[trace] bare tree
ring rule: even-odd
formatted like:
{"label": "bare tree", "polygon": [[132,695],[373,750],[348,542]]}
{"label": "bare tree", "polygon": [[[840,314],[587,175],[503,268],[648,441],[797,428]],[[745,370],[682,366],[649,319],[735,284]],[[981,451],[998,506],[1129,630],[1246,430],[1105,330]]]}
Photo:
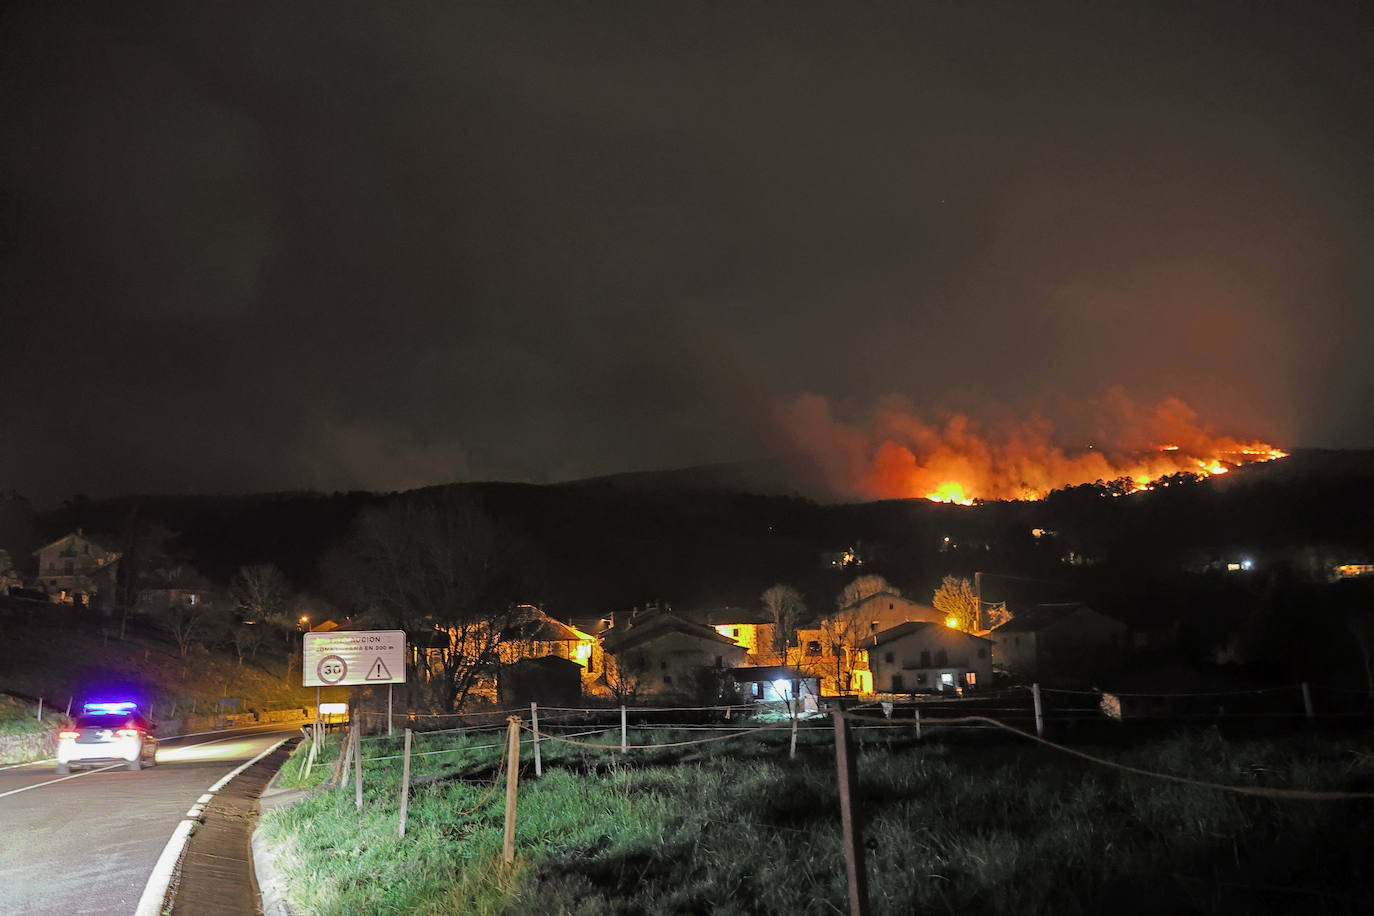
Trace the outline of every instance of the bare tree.
{"label": "bare tree", "polygon": [[837,601],[838,606],[842,609],[861,603],[865,599],[874,595],[883,593],[900,594],[899,590],[890,584],[881,576],[873,574],[860,576],[843,589]]}
{"label": "bare tree", "polygon": [[[474,688],[494,676],[499,661],[498,645],[520,595],[525,568],[518,538],[508,532],[500,532],[487,515],[469,499],[453,489],[404,496],[360,516],[352,541],[352,594],[361,614],[383,625],[404,630],[413,637],[438,633],[447,637],[426,660],[438,707],[447,710],[459,707]],[[419,674],[411,660],[412,674]]]}
{"label": "bare tree", "polygon": [[979,603],[970,580],[966,578],[957,578],[953,576],[945,576],[940,587],[935,590],[932,604],[952,626],[966,632],[971,632],[977,628]]}
{"label": "bare tree", "polygon": [[761,597],[762,607],[771,619],[773,627],[770,649],[775,654],[786,660],[788,647],[794,639],[797,626],[805,616],[806,610],[802,596],[797,590],[789,586],[779,583],[766,590]]}
{"label": "bare tree", "polygon": [[192,647],[201,640],[210,620],[210,607],[205,601],[192,602],[185,599],[170,602],[163,616],[163,620],[177,645],[180,657],[184,663]]}
{"label": "bare tree", "polygon": [[614,700],[619,704],[629,704],[634,702],[640,694],[647,669],[647,663],[641,654],[631,651],[619,654],[607,653],[603,655],[601,681],[605,683]]}

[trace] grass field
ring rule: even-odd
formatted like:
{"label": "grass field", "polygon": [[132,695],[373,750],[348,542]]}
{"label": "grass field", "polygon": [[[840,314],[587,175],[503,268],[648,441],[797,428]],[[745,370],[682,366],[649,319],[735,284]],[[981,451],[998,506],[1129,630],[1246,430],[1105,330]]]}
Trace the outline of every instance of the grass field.
{"label": "grass field", "polygon": [[[365,804],[356,812],[353,791],[319,790],[296,805],[268,812],[261,825],[301,913],[637,914],[642,913],[832,914],[848,911],[831,730],[820,727],[804,732],[796,760],[788,757],[786,731],[766,732],[717,743],[620,753],[618,731],[599,740],[607,750],[545,742],[543,778],[534,779],[530,746],[523,746],[514,867],[501,867],[505,777],[498,766],[505,732],[416,736],[408,832],[397,838],[400,760],[401,738],[365,740]],[[1004,735],[962,735],[917,742],[908,730],[860,732],[859,781],[872,913],[876,914],[1363,913],[1374,911],[1374,799],[1327,801],[1258,798],[1129,774]],[[1374,792],[1374,733],[1332,734],[1293,733],[1263,740],[1229,740],[1210,729],[1130,746],[1082,748],[1131,766],[1230,785]],[[700,739],[703,732],[631,732],[631,744]],[[318,783],[338,753],[334,738],[306,783]],[[299,784],[300,756],[286,763],[280,785]]]}

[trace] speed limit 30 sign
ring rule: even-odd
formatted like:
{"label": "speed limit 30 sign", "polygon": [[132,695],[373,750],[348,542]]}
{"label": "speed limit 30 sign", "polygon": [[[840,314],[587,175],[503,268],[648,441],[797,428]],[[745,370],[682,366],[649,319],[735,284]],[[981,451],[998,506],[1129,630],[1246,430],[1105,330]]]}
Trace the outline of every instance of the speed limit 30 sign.
{"label": "speed limit 30 sign", "polygon": [[304,633],[302,674],[304,687],[348,686],[405,683],[406,634],[401,630],[346,631]]}

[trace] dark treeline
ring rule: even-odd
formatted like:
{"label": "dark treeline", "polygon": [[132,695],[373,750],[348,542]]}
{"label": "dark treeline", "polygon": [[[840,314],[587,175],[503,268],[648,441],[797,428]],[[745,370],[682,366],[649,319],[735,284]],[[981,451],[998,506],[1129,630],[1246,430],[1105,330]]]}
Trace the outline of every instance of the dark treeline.
{"label": "dark treeline", "polygon": [[[654,474],[651,485],[630,477],[548,486],[494,483],[452,484],[541,554],[537,592],[527,597],[559,617],[595,615],[659,600],[682,606],[757,605],[761,591],[780,581],[799,588],[813,611],[829,611],[839,590],[859,573],[877,573],[917,600],[928,601],[944,575],[983,573],[983,598],[1016,606],[1055,600],[1084,600],[1124,616],[1175,616],[1207,644],[1240,619],[1293,605],[1360,603],[1359,590],[1325,581],[1333,564],[1374,561],[1374,457],[1368,452],[1301,452],[1287,459],[1205,480],[1177,477],[1147,493],[1124,494],[1108,482],[1069,488],[1040,501],[995,503],[969,508],[906,500],[847,505],[821,504],[795,496],[765,496],[678,485],[671,474]],[[77,497],[52,512],[34,513],[14,494],[0,501],[0,536],[19,567],[31,574],[32,549],[78,527],[115,549],[137,542],[130,530],[154,527],[175,541],[179,555],[213,583],[226,583],[245,564],[274,563],[298,589],[329,593],[328,558],[346,547],[360,510],[384,504],[397,495],[296,493],[244,496],[145,496],[96,501]],[[829,567],[825,555],[851,548],[865,561],[862,567]],[[1227,565],[1244,559],[1252,568],[1227,576]],[[446,487],[408,494],[417,499]]]}

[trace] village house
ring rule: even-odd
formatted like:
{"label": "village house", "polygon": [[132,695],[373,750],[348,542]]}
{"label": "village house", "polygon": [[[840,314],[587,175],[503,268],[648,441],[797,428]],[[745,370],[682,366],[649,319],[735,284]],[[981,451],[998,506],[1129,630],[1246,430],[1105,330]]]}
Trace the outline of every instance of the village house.
{"label": "village house", "polygon": [[712,627],[720,635],[742,646],[757,663],[763,664],[783,661],[772,649],[773,637],[776,626],[769,614],[763,610],[727,606],[725,607],[700,609],[680,613],[685,619]]}
{"label": "village house", "polygon": [[593,635],[548,616],[542,609],[531,605],[522,605],[516,608],[514,619],[503,628],[497,650],[500,663],[506,667],[524,659],[558,657],[576,664],[584,677],[595,676],[593,653],[597,640]]}
{"label": "village house", "polygon": [[902,623],[874,634],[864,644],[874,692],[895,694],[977,689],[991,685],[993,666],[993,641],[930,620]]}
{"label": "village house", "polygon": [[788,666],[771,665],[767,666],[749,666],[732,669],[731,674],[741,696],[753,701],[757,706],[787,706],[794,701],[799,701],[796,706],[797,712],[812,712],[819,709],[821,693],[820,677],[803,675]]}
{"label": "village house", "polygon": [[164,613],[171,607],[182,605],[196,607],[214,601],[209,584],[199,573],[189,567],[178,565],[152,572],[138,591],[135,601],[137,609],[143,613],[153,615]]}
{"label": "village house", "polygon": [[46,591],[54,602],[100,608],[113,606],[119,553],[106,549],[85,536],[81,528],[33,552],[38,558],[38,576],[36,586]]}
{"label": "village house", "polygon": [[604,635],[594,661],[601,674],[597,684],[602,691],[622,697],[649,695],[690,697],[700,695],[710,684],[723,682],[728,669],[743,666],[749,657],[746,649],[711,626],[694,622],[665,608],[654,608],[619,617]]}
{"label": "village house", "polygon": [[787,664],[809,675],[819,678],[825,695],[868,695],[875,689],[865,642],[877,633],[908,622],[942,622],[942,615],[932,606],[917,602],[889,590],[870,595],[843,609],[798,628],[795,647],[788,649]]}
{"label": "village house", "polygon": [[999,670],[1021,677],[1035,677],[1050,674],[1070,675],[1108,667],[1123,656],[1128,646],[1129,633],[1126,625],[1081,603],[1041,604],[1018,612],[1008,621],[994,628],[990,633]]}

